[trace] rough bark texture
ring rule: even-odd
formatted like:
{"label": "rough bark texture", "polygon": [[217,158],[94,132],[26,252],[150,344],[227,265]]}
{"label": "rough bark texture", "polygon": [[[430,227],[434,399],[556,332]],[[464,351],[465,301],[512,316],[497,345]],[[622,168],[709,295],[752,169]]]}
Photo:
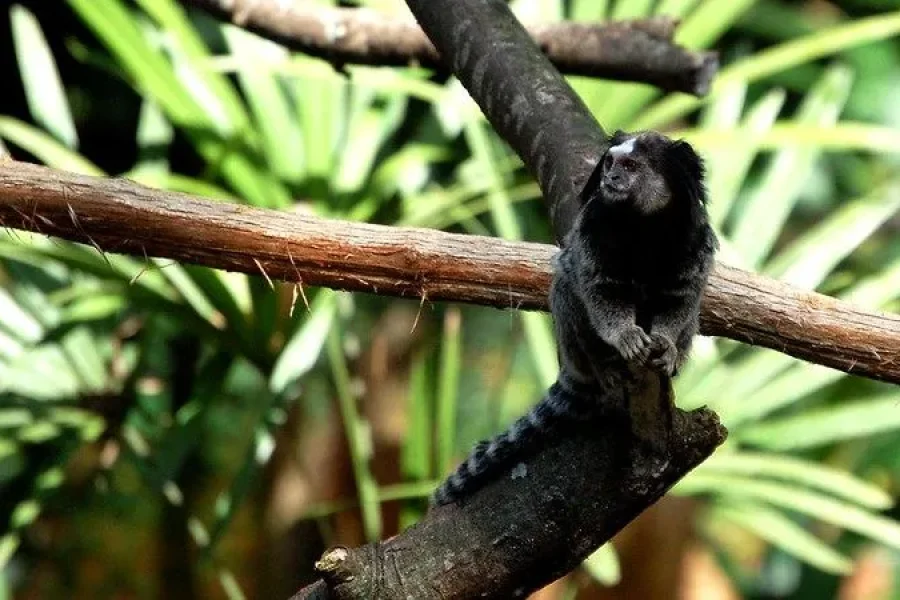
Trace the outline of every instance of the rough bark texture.
{"label": "rough bark texture", "polygon": [[[390,17],[368,9],[331,8],[282,3],[276,0],[181,0],[183,4],[197,7],[220,19],[229,21],[292,49],[325,59],[337,64],[406,65],[441,66],[441,60],[437,51],[414,21]],[[529,26],[529,33],[558,69],[564,73],[651,84],[665,90],[705,95],[719,63],[714,53],[687,51],[671,42],[676,21],[666,16],[643,20],[603,24],[565,23]]]}
{"label": "rough bark texture", "polygon": [[[328,551],[316,565],[324,580],[297,593],[292,600],[319,598],[339,599],[414,598],[421,600],[458,600],[474,598],[523,598],[576,567],[588,555],[659,498],[688,471],[700,464],[726,437],[713,412],[702,410],[686,413],[658,403],[671,398],[655,375],[644,372],[644,379],[630,393],[633,402],[646,404],[647,412],[656,416],[643,432],[635,432],[621,416],[612,415],[589,422],[558,437],[473,496],[464,505],[447,505],[434,509],[416,526],[389,540],[352,549],[336,548]],[[667,444],[656,453],[643,441],[659,442],[658,431],[668,431]]]}
{"label": "rough bark texture", "polygon": [[[893,383],[900,383],[900,315],[868,311],[852,304],[821,294],[801,290],[775,280],[719,265],[706,290],[701,317],[701,330],[704,335],[720,336],[780,351],[806,361],[825,365],[851,374],[860,375]],[[740,307],[732,301],[736,296],[740,298]]]}
{"label": "rough bark texture", "polygon": [[[185,262],[279,279],[346,290],[409,297],[474,303],[506,308],[546,310],[551,271],[550,260],[556,246],[449,233],[426,229],[400,228],[324,219],[201,199],[178,193],[154,190],[123,179],[104,179],[71,174],[25,163],[0,161],[0,226],[33,231],[93,245],[107,252],[166,257]],[[808,361],[879,380],[900,383],[900,316],[869,311],[818,293],[801,290],[769,278],[719,264],[715,268],[706,291],[701,314],[701,332],[771,348]]]}

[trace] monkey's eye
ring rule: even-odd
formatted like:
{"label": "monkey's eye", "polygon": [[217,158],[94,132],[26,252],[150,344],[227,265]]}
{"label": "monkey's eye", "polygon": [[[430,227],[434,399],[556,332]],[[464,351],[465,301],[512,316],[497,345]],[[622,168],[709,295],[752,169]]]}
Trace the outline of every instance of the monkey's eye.
{"label": "monkey's eye", "polygon": [[627,158],[623,158],[620,162],[621,165],[624,170],[629,173],[637,171],[637,165],[636,161]]}

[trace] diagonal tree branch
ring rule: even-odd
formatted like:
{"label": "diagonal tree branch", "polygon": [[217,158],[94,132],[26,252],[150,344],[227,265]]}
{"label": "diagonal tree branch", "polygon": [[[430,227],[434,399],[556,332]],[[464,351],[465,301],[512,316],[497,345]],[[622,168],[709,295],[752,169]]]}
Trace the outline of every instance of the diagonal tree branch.
{"label": "diagonal tree branch", "polygon": [[[554,246],[423,229],[401,228],[325,219],[208,200],[177,193],[151,189],[124,179],[105,179],[72,174],[22,162],[0,161],[0,226],[46,234],[93,245],[105,252],[167,257],[183,262],[258,275],[306,284],[380,294],[481,304],[503,308],[546,310]],[[702,334],[721,336],[770,348],[808,361],[879,380],[900,383],[900,315],[874,313],[818,293],[801,290],[769,278],[719,264],[704,295],[702,314]]]}
{"label": "diagonal tree branch", "polygon": [[[336,64],[401,65],[416,64],[436,67],[442,62],[434,47],[414,21],[389,17],[368,9],[331,8],[281,2],[277,0],[180,0],[183,4],[199,8],[220,19],[231,22],[294,50],[326,59]],[[569,22],[529,26],[529,32],[559,70],[568,74],[647,83],[665,90],[704,95],[719,64],[714,53],[689,51],[671,42],[676,22],[672,18],[659,17],[640,21],[593,24]]]}
{"label": "diagonal tree branch", "polygon": [[[567,432],[508,475],[497,479],[462,506],[450,505],[429,512],[425,526],[418,525],[380,544],[329,550],[316,565],[325,582],[300,591],[291,600],[329,598],[341,600],[372,599],[404,599],[431,600],[487,598],[501,599],[522,598],[575,568],[586,555],[607,540],[667,491],[670,485],[705,459],[725,439],[725,432],[711,411],[696,411],[687,415],[676,413],[672,443],[665,459],[641,451],[626,422],[619,418],[599,419]],[[647,398],[656,397],[659,388],[631,392]]]}
{"label": "diagonal tree branch", "polygon": [[505,3],[498,0],[449,2],[424,0],[408,0],[408,4],[440,52],[451,57],[451,67],[494,128],[522,159],[541,187],[558,243],[563,240],[580,208],[578,196],[606,145],[606,134],[582,101],[542,53]]}

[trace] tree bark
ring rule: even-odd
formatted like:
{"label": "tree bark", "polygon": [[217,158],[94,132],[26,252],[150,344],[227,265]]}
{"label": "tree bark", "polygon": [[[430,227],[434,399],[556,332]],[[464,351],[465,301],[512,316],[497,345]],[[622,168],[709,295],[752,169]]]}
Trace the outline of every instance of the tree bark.
{"label": "tree bark", "polygon": [[[386,65],[401,66],[415,64],[432,67],[442,67],[442,59],[415,21],[389,17],[368,9],[331,8],[284,3],[274,0],[181,0],[183,4],[200,8],[215,17],[235,24],[294,50],[325,59],[339,66],[346,64]],[[666,16],[642,20],[599,24],[569,22],[529,26],[528,30],[536,42],[560,71],[567,74],[646,83],[667,90],[705,96],[718,65],[715,53],[689,51],[671,42],[677,21]]]}
{"label": "tree bark", "polygon": [[[389,599],[445,600],[479,598],[523,598],[566,573],[658,499],[689,470],[699,465],[726,437],[714,413],[703,409],[688,414],[658,403],[660,398],[672,399],[657,376],[645,372],[627,394],[631,402],[645,403],[652,417],[642,432],[633,430],[628,419],[614,413],[584,423],[557,436],[460,505],[445,505],[431,510],[421,522],[399,535],[384,541],[352,549],[340,547],[327,551],[316,567],[325,580],[297,592],[291,600],[325,598],[338,600]],[[656,437],[663,430],[671,431],[667,446],[658,453],[642,441],[646,435]]]}
{"label": "tree bark", "polygon": [[[557,248],[551,245],[508,241],[490,237],[454,234],[435,230],[392,227],[319,218],[202,199],[183,194],[151,189],[124,179],[105,179],[71,174],[21,162],[0,162],[0,226],[42,233],[95,246],[99,251],[129,254],[139,257],[155,256],[309,285],[437,301],[446,300],[515,309],[546,310],[551,273],[550,259]],[[873,379],[900,383],[900,316],[873,312],[821,294],[802,290],[764,276],[719,264],[710,277],[701,308],[701,332],[770,348],[798,358]]]}
{"label": "tree bark", "polygon": [[522,159],[529,171],[539,183],[545,199],[557,242],[562,242],[580,208],[580,192],[607,145],[606,134],[581,99],[542,53],[505,3],[499,0],[460,0],[452,2],[428,0],[408,0],[408,4],[439,52],[446,57],[456,75],[500,135]]}

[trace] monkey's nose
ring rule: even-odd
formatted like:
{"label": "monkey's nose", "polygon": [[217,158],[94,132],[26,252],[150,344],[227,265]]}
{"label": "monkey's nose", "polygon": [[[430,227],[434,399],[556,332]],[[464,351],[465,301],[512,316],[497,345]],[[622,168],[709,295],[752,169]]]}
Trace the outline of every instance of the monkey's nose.
{"label": "monkey's nose", "polygon": [[621,176],[617,174],[608,173],[604,178],[603,183],[602,181],[603,186],[608,188],[617,189],[622,185],[623,181]]}

